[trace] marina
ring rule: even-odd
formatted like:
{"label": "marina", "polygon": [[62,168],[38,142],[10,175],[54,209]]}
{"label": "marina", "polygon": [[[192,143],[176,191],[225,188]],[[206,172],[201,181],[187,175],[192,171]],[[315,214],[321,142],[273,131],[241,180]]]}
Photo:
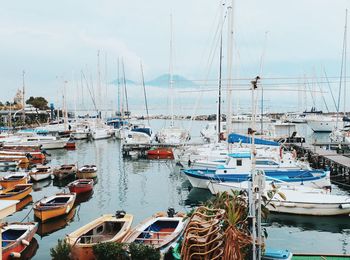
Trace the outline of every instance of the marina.
{"label": "marina", "polygon": [[321,0],[316,3],[297,0],[290,2],[248,0],[188,1],[103,1],[98,3],[72,2],[3,3],[0,18],[2,42],[0,68],[0,219],[0,259],[107,260],[316,260],[350,259],[350,111],[348,75],[348,1]]}

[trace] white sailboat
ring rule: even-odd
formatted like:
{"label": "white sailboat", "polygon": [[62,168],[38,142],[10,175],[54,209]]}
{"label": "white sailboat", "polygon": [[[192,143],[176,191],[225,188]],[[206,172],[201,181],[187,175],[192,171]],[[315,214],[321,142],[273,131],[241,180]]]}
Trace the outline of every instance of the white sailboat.
{"label": "white sailboat", "polygon": [[163,128],[158,132],[156,136],[156,140],[161,143],[170,144],[182,144],[186,142],[190,139],[190,135],[189,131],[183,128],[177,127],[175,126],[174,121],[174,101],[173,76],[172,51],[173,53],[172,30],[172,16],[170,19],[171,34],[170,41],[170,45],[169,78],[170,103],[171,114],[171,118],[170,125],[171,126]]}

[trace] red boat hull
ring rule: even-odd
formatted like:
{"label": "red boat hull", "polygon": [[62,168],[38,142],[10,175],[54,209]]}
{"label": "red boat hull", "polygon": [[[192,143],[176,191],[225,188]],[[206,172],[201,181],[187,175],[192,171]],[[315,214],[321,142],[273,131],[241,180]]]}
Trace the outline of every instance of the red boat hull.
{"label": "red boat hull", "polygon": [[[89,192],[93,190],[93,181],[89,182],[91,183],[86,183],[72,182],[72,183],[68,185],[70,192],[73,192],[77,194]],[[84,181],[82,178],[81,181]]]}
{"label": "red boat hull", "polygon": [[160,148],[156,149],[147,151],[147,155],[148,159],[174,159],[173,153],[171,148]]}

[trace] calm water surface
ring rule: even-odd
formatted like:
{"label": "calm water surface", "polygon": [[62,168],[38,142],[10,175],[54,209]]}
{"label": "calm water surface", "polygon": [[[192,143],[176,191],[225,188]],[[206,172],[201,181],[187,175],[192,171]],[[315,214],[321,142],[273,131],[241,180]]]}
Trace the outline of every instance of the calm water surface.
{"label": "calm water surface", "polygon": [[[58,165],[66,163],[91,164],[96,164],[98,168],[98,180],[94,188],[94,192],[78,199],[76,207],[66,218],[52,221],[40,226],[36,237],[39,247],[33,259],[50,259],[49,249],[57,244],[57,240],[103,214],[115,212],[122,209],[134,215],[134,225],[156,212],[166,210],[169,206],[181,211],[190,211],[192,206],[211,197],[208,191],[197,189],[190,189],[190,184],[172,161],[124,160],[121,156],[119,141],[111,139],[92,142],[77,142],[77,150],[73,151],[59,150],[51,151],[50,165]],[[268,246],[273,247],[286,248],[296,252],[322,252],[344,254],[350,254],[350,217],[307,217],[283,215],[271,215],[265,225],[269,235],[267,242]],[[65,183],[57,183],[50,180],[34,184],[32,196],[34,202],[42,198],[64,190]],[[16,221],[33,221],[32,202],[20,211],[7,218],[7,222]],[[193,122],[192,129],[194,139],[199,137],[199,130],[206,122]],[[310,139],[315,138],[327,139],[329,135],[317,136],[312,136],[306,125],[300,127],[300,132],[306,134]],[[165,124],[160,121],[151,121],[152,127],[157,130]],[[237,131],[245,132],[248,125],[241,124],[235,127]],[[335,187],[336,192],[349,194],[348,192]],[[188,122],[183,122],[185,127],[188,126]]]}

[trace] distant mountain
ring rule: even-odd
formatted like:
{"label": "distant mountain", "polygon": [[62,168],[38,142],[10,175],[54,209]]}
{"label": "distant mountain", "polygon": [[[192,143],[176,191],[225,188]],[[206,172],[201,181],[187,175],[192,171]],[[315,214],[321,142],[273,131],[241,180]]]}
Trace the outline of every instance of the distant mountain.
{"label": "distant mountain", "polygon": [[[189,80],[182,76],[178,75],[173,75],[174,88],[192,87],[196,87],[197,85],[193,81]],[[169,82],[170,74],[164,74],[152,80],[145,82],[146,86],[147,85],[162,87],[167,87],[169,86]]]}
{"label": "distant mountain", "polygon": [[[127,79],[125,80],[127,85],[134,85],[138,84],[137,82]],[[118,79],[116,79],[112,81],[111,84],[118,85]],[[124,84],[123,78],[121,78],[120,77],[119,82],[121,85]]]}
{"label": "distant mountain", "polygon": [[[180,88],[197,87],[197,84],[190,80],[189,80],[182,76],[178,75],[173,75],[173,82],[174,88]],[[145,82],[145,85],[161,87],[168,87],[169,85],[169,79],[170,75],[168,74],[164,74],[156,78]],[[132,80],[126,79],[126,84],[129,85],[139,85],[140,83]],[[118,85],[118,79],[116,79],[111,82],[111,84]],[[120,84],[123,84],[123,77],[119,79]]]}

